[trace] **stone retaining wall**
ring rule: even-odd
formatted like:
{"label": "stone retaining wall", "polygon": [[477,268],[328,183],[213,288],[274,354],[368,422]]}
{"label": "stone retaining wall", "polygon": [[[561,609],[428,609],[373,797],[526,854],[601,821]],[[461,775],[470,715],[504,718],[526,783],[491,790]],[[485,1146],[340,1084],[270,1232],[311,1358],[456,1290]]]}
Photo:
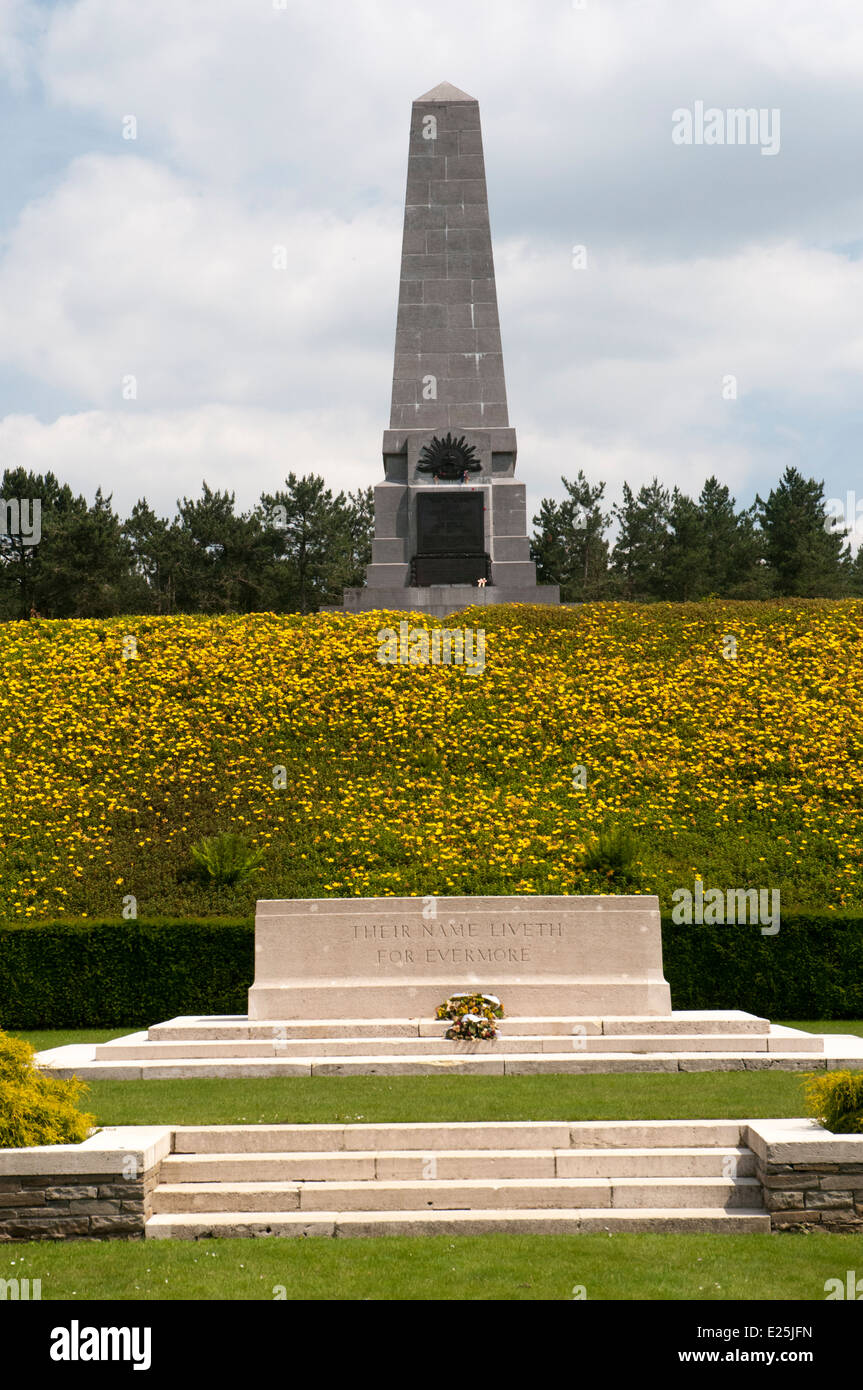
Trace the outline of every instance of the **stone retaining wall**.
{"label": "stone retaining wall", "polygon": [[42,1240],[143,1238],[145,1223],[152,1210],[152,1193],[157,1184],[162,1158],[171,1150],[172,1132],[169,1128],[129,1127],[102,1130],[79,1145],[42,1146],[30,1149],[0,1150],[0,1242]]}
{"label": "stone retaining wall", "polygon": [[842,1233],[863,1232],[863,1136],[833,1135],[823,1129],[813,1120],[756,1121],[744,1133],[744,1140],[756,1155],[756,1175],[762,1185],[764,1204],[770,1215],[772,1230],[817,1229]]}

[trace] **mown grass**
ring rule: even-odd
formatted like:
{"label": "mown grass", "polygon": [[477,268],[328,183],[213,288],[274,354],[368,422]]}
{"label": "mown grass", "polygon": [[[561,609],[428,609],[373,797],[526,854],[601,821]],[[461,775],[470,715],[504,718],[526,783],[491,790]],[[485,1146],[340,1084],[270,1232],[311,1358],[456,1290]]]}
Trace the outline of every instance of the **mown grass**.
{"label": "mown grass", "polygon": [[570,1301],[578,1285],[589,1300],[788,1300],[824,1300],[826,1280],[845,1277],[847,1268],[861,1268],[861,1238],[830,1234],[664,1235],[645,1234],[513,1235],[495,1233],[483,1236],[391,1237],[353,1240],[268,1238],[191,1242],[161,1241],[15,1246],[0,1251],[0,1278],[41,1278],[43,1299],[240,1300],[299,1300]]}
{"label": "mown grass", "polygon": [[84,1102],[102,1125],[166,1124],[351,1123],[510,1120],[552,1120],[794,1117],[805,1113],[800,1072],[751,1072],[601,1075],[348,1077],[245,1079],[214,1079],[91,1082]]}

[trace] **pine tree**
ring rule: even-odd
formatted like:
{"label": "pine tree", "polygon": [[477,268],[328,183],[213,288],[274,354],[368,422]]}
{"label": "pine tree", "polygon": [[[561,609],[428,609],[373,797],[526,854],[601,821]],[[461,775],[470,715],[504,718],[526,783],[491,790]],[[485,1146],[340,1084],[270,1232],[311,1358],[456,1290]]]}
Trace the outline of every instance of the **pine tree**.
{"label": "pine tree", "polygon": [[592,487],[580,469],[576,482],[561,479],[568,496],[561,504],[545,498],[533,520],[534,530],[531,553],[537,565],[537,578],[540,583],[556,583],[560,585],[562,602],[582,602],[602,598],[608,591],[608,544],[604,534],[612,517],[602,511],[601,504],[605,489],[605,482]]}
{"label": "pine tree", "polygon": [[670,534],[667,548],[666,597],[677,602],[712,596],[738,598],[765,597],[769,591],[769,581],[762,562],[761,547],[752,509],[737,513],[729,489],[712,476],[705,483],[696,504],[675,488],[670,511]]}
{"label": "pine tree", "polygon": [[834,597],[848,591],[851,580],[850,550],[842,532],[834,532],[824,501],[824,484],[806,478],[796,469],[790,466],[765,501],[756,496],[759,520],[764,537],[765,557],[775,580],[777,594],[807,597]]}
{"label": "pine tree", "polygon": [[627,483],[623,484],[623,503],[614,507],[614,513],[619,523],[619,531],[612,555],[612,567],[620,579],[625,597],[637,601],[665,598],[668,585],[668,557],[671,496],[655,477],[650,486],[642,486],[636,497]]}

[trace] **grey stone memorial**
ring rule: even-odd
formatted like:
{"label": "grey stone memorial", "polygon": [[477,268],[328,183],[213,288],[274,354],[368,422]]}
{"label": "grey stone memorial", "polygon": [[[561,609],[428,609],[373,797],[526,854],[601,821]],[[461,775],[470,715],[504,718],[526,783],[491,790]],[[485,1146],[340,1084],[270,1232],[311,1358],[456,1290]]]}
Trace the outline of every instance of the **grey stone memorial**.
{"label": "grey stone memorial", "polygon": [[469,603],[559,603],[558,586],[538,586],[527,538],[525,486],[515,480],[516,434],[509,425],[478,102],[446,82],[413,102],[390,426],[383,438],[384,481],[375,488],[375,537],[365,587],[345,590],[344,605],[349,612],[382,609],[418,610],[439,618]]}

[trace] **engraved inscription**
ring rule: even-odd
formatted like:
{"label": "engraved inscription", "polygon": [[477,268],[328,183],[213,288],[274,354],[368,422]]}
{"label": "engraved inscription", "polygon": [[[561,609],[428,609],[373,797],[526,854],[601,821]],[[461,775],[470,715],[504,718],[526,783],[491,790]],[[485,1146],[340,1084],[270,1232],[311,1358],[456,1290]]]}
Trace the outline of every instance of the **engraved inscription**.
{"label": "engraved inscription", "polygon": [[473,965],[490,964],[518,964],[531,962],[534,943],[564,939],[564,923],[560,921],[519,921],[501,920],[489,922],[450,919],[444,922],[431,921],[368,923],[353,925],[353,941],[375,947],[374,955],[377,966],[423,964]]}

